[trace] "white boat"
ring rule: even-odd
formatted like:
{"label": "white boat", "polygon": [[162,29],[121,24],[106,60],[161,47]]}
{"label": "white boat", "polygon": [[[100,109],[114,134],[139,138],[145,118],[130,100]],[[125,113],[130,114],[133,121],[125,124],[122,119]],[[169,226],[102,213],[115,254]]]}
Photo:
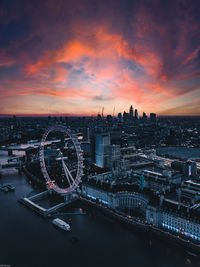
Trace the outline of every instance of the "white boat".
{"label": "white boat", "polygon": [[68,231],[72,230],[71,229],[70,225],[64,221],[58,218],[57,218],[53,220],[52,223],[63,230]]}

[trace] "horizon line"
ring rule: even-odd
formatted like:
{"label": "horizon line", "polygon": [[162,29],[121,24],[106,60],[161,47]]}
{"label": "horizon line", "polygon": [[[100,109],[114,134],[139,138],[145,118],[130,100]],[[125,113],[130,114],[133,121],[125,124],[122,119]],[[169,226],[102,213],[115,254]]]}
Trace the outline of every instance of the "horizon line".
{"label": "horizon line", "polygon": [[[64,116],[69,117],[95,117],[100,113],[87,115],[81,114],[71,114],[67,113],[57,114],[25,114],[17,113],[15,114],[0,114],[0,117],[11,117],[15,116],[22,117],[55,117],[60,117]],[[189,114],[175,115],[177,114],[171,115],[162,115],[156,114],[158,118],[159,117],[199,117],[200,115],[200,114],[196,115],[198,114],[191,115],[193,114]],[[110,115],[112,114],[107,114],[102,117],[107,117],[105,116]],[[112,116],[115,117],[117,117],[117,115]],[[155,112],[150,112],[153,113]],[[143,116],[138,116],[141,117]],[[150,113],[149,114],[150,116]]]}

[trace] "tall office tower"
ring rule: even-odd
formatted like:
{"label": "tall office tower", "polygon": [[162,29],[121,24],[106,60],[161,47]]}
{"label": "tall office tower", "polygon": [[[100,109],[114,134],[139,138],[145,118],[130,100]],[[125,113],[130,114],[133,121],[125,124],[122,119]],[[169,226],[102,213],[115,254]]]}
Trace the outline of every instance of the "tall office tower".
{"label": "tall office tower", "polygon": [[117,169],[118,165],[119,165],[120,155],[120,145],[109,145],[105,147],[105,162],[104,167],[106,168],[113,169],[111,168],[116,169]]}
{"label": "tall office tower", "polygon": [[135,109],[135,119],[138,120],[139,118],[138,111],[139,110]]}
{"label": "tall office tower", "polygon": [[108,133],[96,133],[95,136],[95,163],[99,166],[103,168],[105,167],[106,152],[105,149],[106,146],[110,145],[110,134]]}
{"label": "tall office tower", "polygon": [[133,106],[131,104],[129,112],[129,119],[132,120],[133,120]]}
{"label": "tall office tower", "polygon": [[143,120],[147,120],[147,116],[145,112],[143,112]]}
{"label": "tall office tower", "polygon": [[129,115],[129,114],[124,111],[123,116],[123,120],[124,122],[128,121]]}
{"label": "tall office tower", "polygon": [[100,114],[97,115],[97,120],[100,121],[101,121],[102,118]]}
{"label": "tall office tower", "polygon": [[89,128],[85,127],[83,129],[83,141],[87,141],[88,142],[90,138],[89,133]]}
{"label": "tall office tower", "polygon": [[122,112],[118,113],[118,119],[119,123],[122,123],[123,122],[123,118],[121,113]]}
{"label": "tall office tower", "polygon": [[150,119],[152,122],[156,122],[156,114],[154,113],[150,113]]}
{"label": "tall office tower", "polygon": [[113,119],[111,115],[107,115],[106,120],[108,123],[112,123],[112,119]]}

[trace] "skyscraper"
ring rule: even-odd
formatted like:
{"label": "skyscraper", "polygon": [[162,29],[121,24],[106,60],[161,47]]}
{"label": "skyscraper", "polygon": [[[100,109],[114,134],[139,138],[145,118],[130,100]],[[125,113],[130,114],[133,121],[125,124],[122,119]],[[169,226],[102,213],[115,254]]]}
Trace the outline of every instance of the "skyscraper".
{"label": "skyscraper", "polygon": [[123,121],[126,122],[127,122],[129,118],[129,114],[124,111],[123,116]]}
{"label": "skyscraper", "polygon": [[139,118],[138,111],[139,110],[135,109],[135,119],[138,120]]}
{"label": "skyscraper", "polygon": [[121,113],[122,112],[118,113],[118,119],[119,123],[122,123],[123,122],[123,118]]}
{"label": "skyscraper", "polygon": [[120,146],[118,145],[107,145],[109,146],[105,146],[105,162],[104,160],[105,165],[104,167],[111,169],[113,168],[116,169],[118,164],[119,164],[120,156]]}
{"label": "skyscraper", "polygon": [[95,136],[95,163],[99,166],[103,168],[105,167],[105,160],[106,156],[105,147],[109,145],[110,145],[110,134],[108,133],[96,133]]}
{"label": "skyscraper", "polygon": [[131,104],[129,112],[129,116],[130,120],[133,120],[133,106]]}
{"label": "skyscraper", "polygon": [[154,113],[150,113],[150,119],[152,122],[156,122],[156,114]]}
{"label": "skyscraper", "polygon": [[145,112],[143,112],[143,121],[147,120],[147,116]]}

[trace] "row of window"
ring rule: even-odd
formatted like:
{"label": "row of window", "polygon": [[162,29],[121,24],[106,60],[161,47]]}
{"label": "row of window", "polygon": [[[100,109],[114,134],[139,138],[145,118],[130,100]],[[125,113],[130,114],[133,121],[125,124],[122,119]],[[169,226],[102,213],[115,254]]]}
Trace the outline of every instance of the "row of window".
{"label": "row of window", "polygon": [[169,225],[165,223],[162,223],[163,228],[165,228],[169,230],[173,231],[177,233],[181,233],[181,234],[185,235],[185,236],[197,241],[200,241],[200,235],[193,232],[194,233],[189,233],[188,231],[180,230],[180,229],[173,226]]}
{"label": "row of window", "polygon": [[200,234],[200,225],[194,223],[187,220],[185,220],[181,218],[168,215],[164,214],[163,217],[163,223],[171,227],[174,227],[178,229],[187,229],[185,230],[191,233],[194,233],[198,235]]}
{"label": "row of window", "polygon": [[196,224],[193,224],[195,223],[188,221],[190,220],[179,218],[180,217],[169,216],[163,215],[163,221],[170,222],[174,223],[172,224],[187,225],[189,227],[190,227],[194,228],[199,229],[200,225]]}
{"label": "row of window", "polygon": [[119,205],[127,205],[127,206],[131,205],[135,205],[146,206],[146,203],[143,201],[136,199],[131,198],[129,199],[119,199]]}

